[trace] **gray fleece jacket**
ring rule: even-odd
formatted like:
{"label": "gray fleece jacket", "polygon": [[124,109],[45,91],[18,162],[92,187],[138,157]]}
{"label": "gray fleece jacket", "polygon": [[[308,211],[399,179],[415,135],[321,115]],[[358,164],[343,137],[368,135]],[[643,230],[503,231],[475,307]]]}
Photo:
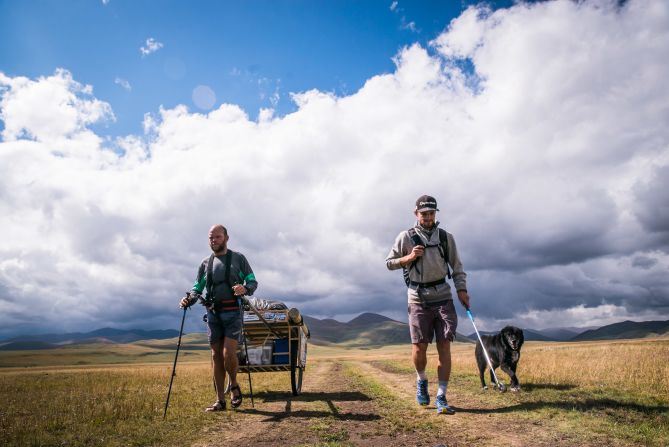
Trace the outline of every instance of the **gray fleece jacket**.
{"label": "gray fleece jacket", "polygon": [[[429,232],[416,223],[414,229],[423,242],[425,247],[424,255],[417,260],[414,266],[409,265],[403,268],[409,270],[409,280],[418,283],[429,283],[443,279],[447,277],[447,265],[442,254],[442,248],[440,244],[438,225],[438,221]],[[419,304],[423,303],[427,304],[440,302],[453,299],[450,285],[447,281],[442,284],[429,287],[408,286],[408,302]],[[447,232],[448,248],[448,263],[451,269],[453,282],[457,291],[467,289],[466,282],[466,274],[459,256],[453,235]],[[405,230],[398,235],[392,248],[386,259],[386,265],[389,270],[401,269],[400,258],[407,255],[412,251],[414,244],[409,235],[409,231]]]}

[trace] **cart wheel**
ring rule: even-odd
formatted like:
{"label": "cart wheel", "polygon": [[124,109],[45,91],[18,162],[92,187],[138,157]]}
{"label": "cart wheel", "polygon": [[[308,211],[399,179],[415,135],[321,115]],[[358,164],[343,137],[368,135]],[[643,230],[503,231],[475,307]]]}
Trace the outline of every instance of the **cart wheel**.
{"label": "cart wheel", "polygon": [[300,394],[301,390],[304,368],[304,367],[299,365],[299,346],[300,348],[299,340],[291,340],[291,357],[290,361],[291,377],[291,382],[292,394],[297,397]]}

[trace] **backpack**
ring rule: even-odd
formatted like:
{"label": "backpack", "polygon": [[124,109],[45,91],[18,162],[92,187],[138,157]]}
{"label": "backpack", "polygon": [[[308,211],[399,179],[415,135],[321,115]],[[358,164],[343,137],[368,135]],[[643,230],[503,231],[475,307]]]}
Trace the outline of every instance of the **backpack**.
{"label": "backpack", "polygon": [[[207,298],[213,301],[214,297],[212,296],[213,282],[213,261],[216,255],[212,253],[208,261],[206,273],[206,280]],[[216,310],[239,310],[239,303],[237,298],[229,300],[221,300],[216,307]],[[230,278],[231,262],[231,252],[229,249],[225,256],[224,264],[225,266],[225,282],[231,287],[233,283]]]}
{"label": "backpack", "polygon": [[[438,227],[440,244],[432,246],[426,246],[416,231],[414,227],[413,227],[408,230],[408,234],[414,245],[423,245],[427,249],[434,247],[440,248],[440,253],[446,265],[448,279],[452,279],[448,258],[448,243],[447,232],[441,228]],[[418,271],[417,260],[404,269],[403,273],[406,285],[410,286],[411,282],[409,276],[410,271],[415,267]]]}

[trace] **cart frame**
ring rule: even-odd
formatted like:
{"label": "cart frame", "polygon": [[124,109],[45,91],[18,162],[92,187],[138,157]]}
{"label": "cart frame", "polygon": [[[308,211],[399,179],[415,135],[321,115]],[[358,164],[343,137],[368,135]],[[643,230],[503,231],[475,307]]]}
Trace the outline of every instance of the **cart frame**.
{"label": "cart frame", "polygon": [[243,373],[258,372],[290,372],[292,394],[295,396],[300,395],[304,371],[306,367],[307,341],[309,334],[303,323],[297,324],[291,322],[288,313],[288,309],[280,310],[258,310],[264,321],[252,311],[244,311],[243,315],[244,321],[244,335],[248,349],[265,346],[277,340],[288,340],[288,352],[272,352],[272,362],[277,356],[288,355],[288,363],[274,364],[248,364],[248,357],[245,365],[240,363],[238,371]]}

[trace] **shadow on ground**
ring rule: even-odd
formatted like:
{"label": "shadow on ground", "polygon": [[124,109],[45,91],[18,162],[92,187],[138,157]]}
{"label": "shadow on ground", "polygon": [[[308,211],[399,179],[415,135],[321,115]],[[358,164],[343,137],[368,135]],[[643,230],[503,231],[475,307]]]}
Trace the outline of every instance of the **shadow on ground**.
{"label": "shadow on ground", "polygon": [[293,396],[291,393],[283,392],[263,392],[253,395],[257,399],[261,399],[265,402],[274,402],[291,400],[298,402],[331,401],[337,401],[341,402],[346,401],[358,401],[362,402],[367,401],[371,401],[371,398],[363,393],[354,391],[352,392],[304,392],[297,396]]}
{"label": "shadow on ground", "polygon": [[[333,402],[360,402],[371,401],[371,398],[365,394],[358,392],[334,392],[330,393],[320,392],[305,392],[296,397],[289,393],[268,393],[264,392],[253,395],[257,406],[251,409],[237,410],[240,413],[257,414],[267,416],[264,422],[279,421],[288,418],[310,418],[333,417],[340,420],[371,421],[380,419],[379,414],[340,412]],[[293,402],[324,402],[328,407],[329,411],[321,410],[292,410]],[[269,411],[263,408],[263,403],[285,402],[285,406],[283,410],[275,411]]]}
{"label": "shadow on ground", "polygon": [[669,411],[669,406],[660,405],[656,406],[644,405],[633,403],[620,401],[613,399],[586,399],[582,400],[562,401],[559,402],[551,401],[542,401],[522,403],[505,407],[486,409],[453,407],[457,411],[463,413],[484,414],[505,413],[531,411],[549,408],[568,411],[581,411],[579,412],[610,410],[635,412],[647,415],[656,415]]}
{"label": "shadow on ground", "polygon": [[554,384],[532,383],[526,383],[521,385],[522,390],[529,392],[536,390],[556,390],[561,391],[576,389],[576,385],[570,384]]}

